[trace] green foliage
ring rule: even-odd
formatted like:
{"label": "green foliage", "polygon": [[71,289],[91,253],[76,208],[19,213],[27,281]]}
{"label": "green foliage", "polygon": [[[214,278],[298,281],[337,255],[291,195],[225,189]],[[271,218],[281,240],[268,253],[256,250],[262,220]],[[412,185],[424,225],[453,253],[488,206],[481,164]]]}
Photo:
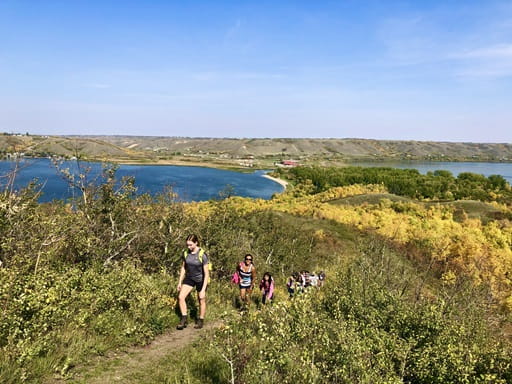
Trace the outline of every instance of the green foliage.
{"label": "green foliage", "polygon": [[[12,270],[0,269],[0,302],[3,308],[0,326],[0,347],[2,354],[0,361],[0,372],[11,372],[6,374],[0,373],[1,382],[18,382],[15,378],[36,379],[34,369],[42,358],[51,358],[54,362],[52,369],[59,371],[67,359],[78,359],[92,352],[101,352],[101,344],[112,345],[121,345],[146,342],[167,327],[173,317],[169,309],[173,303],[168,297],[169,288],[174,285],[166,274],[147,275],[132,265],[122,265],[102,271],[91,267],[85,270],[74,267],[59,271],[43,269],[37,274],[16,273]],[[94,340],[93,344],[71,345],[70,341],[74,337]]]}
{"label": "green foliage", "polygon": [[512,204],[512,191],[510,186],[502,176],[492,175],[488,177],[472,173],[462,173],[455,177],[449,172],[440,170],[423,175],[414,169],[401,169],[382,167],[354,167],[297,167],[286,170],[282,169],[278,170],[282,175],[298,184],[305,184],[309,181],[314,187],[312,193],[322,192],[332,187],[360,184],[366,185],[371,184],[384,184],[389,192],[397,195],[420,199],[450,200],[455,199],[472,199],[484,201],[497,201]]}
{"label": "green foliage", "polygon": [[[215,261],[214,273],[218,279],[226,281],[233,272],[237,263],[241,261],[245,253],[250,252],[254,257],[254,263],[260,271],[268,270],[275,274],[279,273],[283,276],[287,276],[291,270],[307,269],[314,270],[317,265],[317,260],[324,258],[325,263],[335,255],[324,256],[317,247],[318,239],[314,232],[319,228],[307,220],[294,217],[267,209],[254,211],[246,213],[241,212],[238,205],[240,198],[235,198],[209,203],[213,209],[204,219],[199,221],[197,229],[201,236],[205,246]],[[250,199],[244,200],[250,204]]]}
{"label": "green foliage", "polygon": [[[459,278],[453,285],[448,277],[441,283],[429,276],[430,270],[420,271],[377,241],[359,244],[357,253],[353,246],[360,234],[336,222],[282,213],[272,207],[284,201],[267,202],[231,197],[202,204],[178,204],[171,190],[156,199],[145,196],[135,197],[133,180],[115,181],[115,167],[106,167],[102,184],[87,183],[85,178],[69,176],[69,182],[76,183],[82,195],[66,203],[35,204],[35,185],[17,193],[6,190],[0,195],[0,303],[0,381],[6,383],[39,382],[51,372],[67,378],[76,364],[123,345],[144,344],[176,323],[174,291],[186,235],[197,232],[214,261],[216,278],[209,291],[209,316],[214,317],[231,306],[227,279],[246,251],[252,253],[260,275],[267,269],[277,278],[277,298],[283,297],[284,277],[295,270],[328,270],[328,286],[318,291],[311,290],[288,301],[282,300],[242,317],[226,314],[225,326],[215,335],[196,346],[196,352],[187,354],[186,362],[170,356],[165,364],[173,366],[172,371],[160,369],[156,375],[161,382],[180,382],[184,376],[188,382],[291,383],[512,383],[510,345],[491,334],[488,320],[502,321],[489,308],[489,292]],[[456,191],[459,184],[483,194],[505,196],[509,187],[499,179],[462,175],[460,181],[441,171],[424,177],[415,172],[377,171],[364,176],[369,183],[392,182],[400,193],[424,197]],[[292,207],[295,200],[336,183],[359,182],[357,171],[344,175],[322,171],[317,182],[298,172],[306,180],[286,200]],[[380,208],[404,212],[421,222],[424,212],[412,203],[382,201]],[[506,247],[508,240],[496,232],[496,242]]]}
{"label": "green foliage", "polygon": [[[235,368],[234,375],[239,382],[250,383],[301,382],[326,383],[508,383],[512,378],[512,366],[509,357],[511,349],[494,340],[484,319],[481,302],[476,293],[470,290],[459,293],[460,301],[451,295],[451,302],[423,297],[412,294],[424,283],[409,265],[399,264],[392,254],[381,247],[366,247],[361,256],[328,280],[327,286],[320,291],[311,290],[287,302],[281,302],[258,313],[234,320],[218,333],[214,344]],[[468,297],[476,301],[467,309]],[[464,304],[466,311],[461,313]]]}
{"label": "green foliage", "polygon": [[[23,268],[27,271],[35,271],[43,265],[54,266],[65,265],[69,263],[91,266],[98,263],[106,265],[123,260],[133,260],[149,270],[157,271],[163,268],[175,269],[179,263],[176,258],[178,252],[183,246],[183,240],[194,226],[195,221],[188,219],[183,210],[183,205],[174,201],[174,195],[171,191],[158,197],[155,201],[146,195],[134,197],[133,180],[128,179],[119,184],[115,181],[115,169],[105,169],[105,183],[98,185],[82,181],[78,183],[83,194],[67,204],[60,202],[37,205],[32,190],[28,188],[19,195],[6,191],[0,197],[0,259],[5,266]],[[73,183],[75,179],[74,175],[69,175]]]}

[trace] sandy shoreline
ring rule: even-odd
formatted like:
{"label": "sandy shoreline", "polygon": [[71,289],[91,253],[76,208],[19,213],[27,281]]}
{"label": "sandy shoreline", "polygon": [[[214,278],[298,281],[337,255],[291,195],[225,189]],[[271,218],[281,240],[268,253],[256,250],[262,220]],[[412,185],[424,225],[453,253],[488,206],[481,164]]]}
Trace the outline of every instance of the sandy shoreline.
{"label": "sandy shoreline", "polygon": [[[199,167],[203,167],[221,169],[236,171],[246,171],[251,170],[245,167],[238,167],[232,164],[223,164],[207,162],[186,161],[180,160],[164,160],[150,161],[146,162],[144,161],[122,160],[115,160],[116,164],[132,165],[164,165],[182,166]],[[263,174],[262,176],[279,184],[285,189],[286,189],[289,183],[285,180],[273,177],[267,174]]]}
{"label": "sandy shoreline", "polygon": [[262,176],[275,182],[281,185],[285,189],[287,188],[288,184],[289,183],[284,180],[270,176],[267,174],[262,175]]}
{"label": "sandy shoreline", "polygon": [[148,161],[126,160],[115,159],[112,161],[118,164],[129,165],[147,165],[178,166],[201,167],[221,169],[239,169],[243,170],[248,168],[244,167],[236,166],[235,164],[227,163],[225,164],[221,163],[203,162],[195,161],[173,160],[162,160]]}

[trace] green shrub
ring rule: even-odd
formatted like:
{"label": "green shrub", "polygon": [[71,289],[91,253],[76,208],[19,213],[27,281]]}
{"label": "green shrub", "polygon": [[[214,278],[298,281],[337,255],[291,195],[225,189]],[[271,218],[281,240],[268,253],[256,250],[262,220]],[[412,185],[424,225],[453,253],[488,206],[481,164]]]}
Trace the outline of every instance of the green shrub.
{"label": "green shrub", "polygon": [[[0,324],[0,362],[2,382],[15,382],[24,374],[28,380],[45,373],[33,370],[39,364],[41,359],[51,359],[60,364],[70,356],[85,356],[93,352],[99,352],[98,348],[94,351],[86,350],[92,346],[87,344],[70,344],[68,339],[74,336],[81,338],[104,339],[98,345],[106,343],[107,347],[147,342],[175,321],[173,311],[174,301],[169,298],[170,286],[175,286],[175,282],[165,274],[147,275],[142,271],[129,264],[116,266],[106,270],[90,268],[84,271],[78,268],[70,268],[64,271],[52,271],[42,270],[37,275],[20,273],[5,269],[0,269],[0,302],[3,306],[2,317]],[[54,366],[53,369],[60,370],[61,366]]]}

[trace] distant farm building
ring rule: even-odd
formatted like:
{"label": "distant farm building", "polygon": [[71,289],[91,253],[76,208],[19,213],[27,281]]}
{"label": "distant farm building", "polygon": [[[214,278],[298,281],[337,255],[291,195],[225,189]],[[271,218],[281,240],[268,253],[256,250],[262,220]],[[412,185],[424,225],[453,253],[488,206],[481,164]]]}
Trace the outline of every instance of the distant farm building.
{"label": "distant farm building", "polygon": [[300,165],[300,163],[298,161],[294,160],[283,160],[276,166],[285,167],[295,167]]}

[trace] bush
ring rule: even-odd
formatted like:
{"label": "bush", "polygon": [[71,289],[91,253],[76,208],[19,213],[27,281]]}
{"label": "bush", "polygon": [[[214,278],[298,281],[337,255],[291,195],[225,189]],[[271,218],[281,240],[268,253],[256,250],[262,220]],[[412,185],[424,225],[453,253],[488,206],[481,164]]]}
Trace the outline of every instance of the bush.
{"label": "bush", "polygon": [[[53,368],[58,371],[71,360],[75,361],[91,353],[101,352],[103,344],[105,348],[136,343],[145,343],[174,322],[173,308],[176,300],[169,297],[170,288],[176,285],[166,274],[145,275],[141,270],[129,265],[119,265],[107,270],[91,268],[84,271],[77,267],[61,271],[42,270],[37,275],[20,273],[0,268],[0,302],[3,308],[0,330],[0,382],[19,382],[19,378],[34,379],[47,372],[38,372],[36,368],[42,359],[49,359],[55,362]],[[69,342],[74,338],[90,341],[82,344]]]}

